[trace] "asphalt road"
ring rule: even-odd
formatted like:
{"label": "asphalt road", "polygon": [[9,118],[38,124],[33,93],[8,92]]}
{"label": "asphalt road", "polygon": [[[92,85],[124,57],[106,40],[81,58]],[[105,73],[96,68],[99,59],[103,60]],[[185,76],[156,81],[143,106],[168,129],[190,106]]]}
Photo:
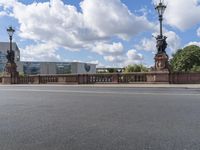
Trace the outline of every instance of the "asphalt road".
{"label": "asphalt road", "polygon": [[0,150],[200,150],[200,89],[171,88],[116,88],[63,86],[0,86]]}

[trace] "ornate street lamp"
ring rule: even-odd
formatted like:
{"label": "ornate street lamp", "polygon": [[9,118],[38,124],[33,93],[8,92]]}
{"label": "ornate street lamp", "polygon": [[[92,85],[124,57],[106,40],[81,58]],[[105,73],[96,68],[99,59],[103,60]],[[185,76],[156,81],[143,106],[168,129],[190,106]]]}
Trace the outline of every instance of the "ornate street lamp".
{"label": "ornate street lamp", "polygon": [[160,36],[162,37],[163,36],[162,33],[162,27],[163,15],[165,11],[166,7],[167,6],[162,3],[164,2],[161,2],[161,0],[160,1],[160,2],[155,8],[158,12],[160,24]]}
{"label": "ornate street lamp", "polygon": [[167,55],[165,50],[167,47],[167,43],[166,41],[167,37],[165,36],[163,36],[162,26],[163,16],[164,13],[166,8],[167,8],[163,1],[160,0],[159,4],[155,6],[156,11],[157,10],[159,18],[160,26],[160,34],[156,36],[157,43],[156,45],[157,49],[157,53],[155,57],[155,70],[158,71],[169,71],[169,66],[168,59],[169,59],[168,55]]}
{"label": "ornate street lamp", "polygon": [[12,38],[15,31],[12,27],[11,25],[7,30],[8,36],[9,34],[10,46],[10,50],[7,51],[7,58],[9,63],[16,63],[14,61],[15,55],[13,50],[12,49]]}
{"label": "ornate street lamp", "polygon": [[10,81],[11,84],[16,83],[17,83],[18,74],[17,70],[17,66],[15,62],[15,53],[12,49],[12,39],[15,31],[12,27],[11,25],[7,30],[8,35],[9,35],[10,44],[10,48],[11,49],[7,50],[7,56],[6,54],[7,60],[7,62],[5,68],[5,72],[8,77],[9,75]]}

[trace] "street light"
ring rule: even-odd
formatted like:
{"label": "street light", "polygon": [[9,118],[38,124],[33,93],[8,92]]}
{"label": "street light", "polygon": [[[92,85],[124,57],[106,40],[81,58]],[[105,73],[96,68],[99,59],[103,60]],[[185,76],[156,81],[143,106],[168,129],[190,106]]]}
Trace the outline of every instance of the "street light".
{"label": "street light", "polygon": [[164,13],[166,8],[166,5],[164,5],[164,2],[160,0],[159,4],[156,6],[155,7],[156,11],[157,10],[159,16],[160,28],[160,36],[159,34],[156,38],[157,42],[156,48],[157,46],[158,53],[166,53],[165,50],[167,47],[167,43],[166,41],[167,37],[165,36],[163,36],[162,26],[163,16]]}
{"label": "street light", "polygon": [[9,75],[11,80],[10,81],[11,84],[16,83],[17,83],[17,79],[18,75],[17,68],[15,61],[15,53],[12,49],[12,41],[13,35],[15,31],[12,27],[11,25],[9,28],[8,26],[7,32],[9,36],[10,44],[10,48],[11,49],[7,50],[7,61],[5,69],[7,74]]}
{"label": "street light", "polygon": [[159,16],[160,26],[160,36],[162,37],[163,36],[162,33],[162,27],[163,15],[165,11],[166,7],[167,6],[162,3],[164,2],[160,0],[159,4],[154,8],[157,10]]}
{"label": "street light", "polygon": [[[9,34],[10,46],[10,54],[13,50],[12,49],[12,38],[15,31],[12,27],[11,25],[7,30],[8,36]],[[11,61],[11,60],[10,59],[10,61]]]}
{"label": "street light", "polygon": [[155,7],[155,10],[157,10],[159,18],[160,26],[160,33],[161,34],[157,35],[156,39],[157,43],[156,45],[157,49],[157,53],[155,57],[155,69],[159,71],[165,70],[169,70],[169,66],[168,61],[169,58],[167,54],[166,53],[165,49],[167,48],[167,43],[166,41],[167,37],[163,35],[162,27],[163,15],[167,7],[164,3],[164,0],[160,1]]}

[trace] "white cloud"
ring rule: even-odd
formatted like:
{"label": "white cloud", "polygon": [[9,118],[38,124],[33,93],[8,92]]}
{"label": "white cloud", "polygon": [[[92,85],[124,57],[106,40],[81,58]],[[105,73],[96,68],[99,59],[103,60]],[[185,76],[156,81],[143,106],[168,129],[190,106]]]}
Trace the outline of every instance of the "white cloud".
{"label": "white cloud", "polygon": [[128,8],[119,0],[89,0],[85,0],[81,3],[81,7],[83,12],[83,16],[86,23],[90,28],[98,32],[99,36],[106,37],[108,37],[112,35],[115,35],[124,39],[130,38],[131,37],[145,30],[151,29],[152,28],[152,24],[143,16],[139,17],[130,12]]}
{"label": "white cloud", "polygon": [[137,52],[136,50],[132,49],[133,50],[129,50],[126,55],[127,55],[128,60],[129,59],[136,60],[143,60],[143,55]]}
{"label": "white cloud", "polygon": [[[78,11],[76,7],[71,5],[66,4],[61,0],[51,0],[47,2],[35,2],[31,4],[24,4],[17,0],[0,0],[0,4],[4,9],[6,13],[18,20],[19,24],[19,34],[21,38],[35,41],[37,43],[42,43],[43,46],[49,47],[49,43],[54,46],[55,54],[57,49],[60,47],[69,50],[76,50],[89,49],[101,55],[105,56],[122,55],[124,49],[122,44],[119,41],[118,43],[114,42],[110,44],[111,40],[116,37],[126,40],[142,32],[153,28],[152,22],[148,21],[145,15],[141,16],[138,16],[133,13],[119,0],[84,0],[80,3],[81,11]],[[36,48],[39,45],[31,45],[26,47],[37,52]],[[29,56],[36,59],[36,56],[31,56],[35,53],[28,52]]]}
{"label": "white cloud", "polygon": [[12,8],[13,6],[17,4],[17,0],[1,0],[0,2],[0,6],[4,7],[4,9]]}
{"label": "white cloud", "polygon": [[[200,10],[199,0],[165,0],[165,1],[167,5],[166,14],[165,12],[164,17],[167,23],[172,26],[179,28],[180,30],[184,30],[189,28],[200,22],[200,16],[199,18]],[[158,3],[158,0],[152,0],[155,2],[157,1]]]}
{"label": "white cloud", "polygon": [[137,64],[142,63],[143,59],[144,59],[143,55],[137,52],[136,50],[132,49],[130,50],[126,53],[126,54],[118,56],[104,56],[104,59],[109,62],[114,63],[115,63],[115,67],[117,64],[117,66],[122,67],[126,66],[130,64]]}
{"label": "white cloud", "polygon": [[0,17],[8,16],[8,14],[4,11],[0,11]]}
{"label": "white cloud", "polygon": [[170,53],[171,51],[172,53],[176,51],[176,50],[180,48],[181,44],[181,40],[179,36],[174,32],[172,31],[168,31],[167,33],[166,31],[166,35],[168,38],[167,37],[168,48],[170,49]]}
{"label": "white cloud", "polygon": [[199,36],[200,38],[200,26],[197,30],[197,36]]}
{"label": "white cloud", "polygon": [[78,29],[82,27],[82,23],[83,21],[80,13],[78,13],[75,7],[68,5],[64,5],[63,1],[57,0],[51,0],[50,2],[40,3],[34,3],[29,5],[25,5],[21,3],[18,2],[16,6],[14,7],[13,8],[13,16],[19,21],[20,25],[20,36],[25,39],[28,39],[38,41],[49,42],[49,41],[57,45],[61,45],[62,47],[69,48],[73,49],[82,48],[83,42],[79,40],[76,36],[76,31],[77,33]]}
{"label": "white cloud", "polygon": [[27,60],[25,61],[61,61],[61,57],[57,54],[56,55],[56,51],[57,47],[51,43],[45,44],[41,43],[37,43],[39,44],[27,46],[23,49],[21,49],[21,60],[23,61]]}
{"label": "white cloud", "polygon": [[104,56],[104,59],[109,62],[121,63],[122,62],[126,59],[125,58],[124,56],[113,56],[109,55],[111,56]]}
{"label": "white cloud", "polygon": [[100,0],[85,0],[81,2],[81,6],[82,12],[78,12],[75,6],[65,4],[60,0],[50,0],[50,2],[37,3],[37,2],[27,5],[17,1],[13,2],[13,0],[9,1],[3,0],[0,4],[6,8],[12,6],[13,17],[17,19],[20,25],[20,36],[25,39],[29,39],[37,41],[44,41],[42,42],[50,41],[57,45],[61,45],[66,48],[77,49],[85,48],[89,44],[93,43],[93,41],[101,41],[106,38],[110,38],[114,36],[120,37],[124,39],[129,38],[139,33],[152,28],[152,24],[143,16],[137,16],[130,12],[126,6],[119,0]]}
{"label": "white cloud", "polygon": [[102,42],[97,42],[99,43],[96,43],[94,47],[93,46],[92,51],[97,53],[101,55],[110,55],[108,54],[114,55],[118,55],[123,53],[124,48],[122,44],[123,43],[118,42],[120,43],[114,43],[114,42],[111,44],[106,43]]}
{"label": "white cloud", "polygon": [[143,38],[140,42],[140,43],[135,45],[134,48],[138,50],[150,51],[151,52],[156,52],[156,42],[155,38],[151,37],[153,38],[147,39],[149,38]]}
{"label": "white cloud", "polygon": [[132,49],[133,50],[129,50],[126,54],[127,58],[124,62],[124,66],[126,66],[132,64],[138,64],[142,63],[143,59],[144,59],[143,55],[137,52],[136,50]]}
{"label": "white cloud", "polygon": [[199,42],[193,41],[195,42],[190,42],[184,46],[195,45],[200,47],[200,42]]}

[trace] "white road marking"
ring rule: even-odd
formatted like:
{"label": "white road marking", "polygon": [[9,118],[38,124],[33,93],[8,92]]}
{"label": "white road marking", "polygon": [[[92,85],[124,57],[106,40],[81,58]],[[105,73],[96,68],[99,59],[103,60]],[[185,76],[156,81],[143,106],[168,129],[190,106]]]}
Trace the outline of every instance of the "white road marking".
{"label": "white road marking", "polygon": [[17,92],[40,92],[57,93],[72,93],[89,94],[109,94],[130,95],[156,95],[160,96],[158,95],[171,96],[200,96],[200,93],[164,93],[148,92],[150,93],[146,92],[145,93],[135,92],[122,92],[106,91],[96,91],[76,90],[78,91],[72,90],[52,90],[36,89],[0,89],[0,93],[2,91],[12,92],[10,91]]}

